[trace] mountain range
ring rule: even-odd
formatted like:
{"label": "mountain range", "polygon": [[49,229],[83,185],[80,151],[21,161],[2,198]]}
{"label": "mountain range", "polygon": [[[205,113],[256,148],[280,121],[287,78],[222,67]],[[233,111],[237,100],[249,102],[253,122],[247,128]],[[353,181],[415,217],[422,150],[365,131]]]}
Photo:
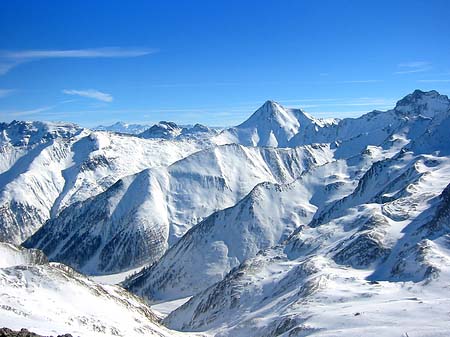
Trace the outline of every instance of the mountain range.
{"label": "mountain range", "polygon": [[[0,264],[3,282],[12,288],[25,278],[47,290],[44,300],[61,305],[60,289],[70,289],[70,294],[94,288],[101,295],[85,301],[105,301],[104,296],[116,304],[126,298],[127,304],[112,310],[149,328],[134,327],[135,331],[175,334],[179,331],[208,336],[333,336],[337,335],[386,336],[446,336],[450,325],[445,309],[450,303],[445,295],[450,276],[450,149],[448,133],[450,126],[450,100],[437,92],[417,90],[398,101],[392,110],[369,112],[357,118],[317,119],[299,109],[286,108],[274,101],[267,101],[241,125],[221,130],[202,126],[182,127],[170,122],[161,122],[145,129],[91,131],[69,123],[17,122],[0,124],[0,240],[8,243],[0,247],[6,258]],[[34,327],[33,319],[20,319],[23,308],[18,305],[35,292],[20,285],[7,300],[10,328]],[[132,316],[157,303],[174,303],[182,300],[183,305],[172,308],[161,323],[154,313],[138,318]],[[86,330],[94,316],[106,335],[114,333],[98,311],[86,321],[78,319],[76,326]],[[122,282],[121,287],[100,285],[95,280],[110,276]],[[52,319],[59,332],[74,333],[78,331]],[[133,327],[119,324],[113,327],[123,336]],[[74,319],[75,312],[62,310],[66,321]],[[38,333],[53,333],[40,323]],[[89,279],[80,273],[102,277]]]}

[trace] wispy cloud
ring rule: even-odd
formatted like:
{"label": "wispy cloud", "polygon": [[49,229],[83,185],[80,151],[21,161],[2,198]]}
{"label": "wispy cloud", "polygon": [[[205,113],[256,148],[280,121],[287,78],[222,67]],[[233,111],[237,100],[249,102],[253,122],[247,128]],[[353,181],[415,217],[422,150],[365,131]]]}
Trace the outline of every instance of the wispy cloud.
{"label": "wispy cloud", "polygon": [[120,58],[144,56],[158,52],[158,49],[132,48],[110,47],[106,48],[79,49],[63,50],[34,50],[12,51],[0,51],[0,75],[5,74],[13,68],[23,63],[29,62],[42,59],[65,58]]}
{"label": "wispy cloud", "polygon": [[66,50],[36,50],[14,51],[4,51],[0,52],[0,57],[10,59],[17,60],[32,59],[55,58],[110,58],[133,57],[144,56],[158,51],[154,49],[132,49],[116,47],[110,47],[108,48],[80,49]]}
{"label": "wispy cloud", "polygon": [[52,109],[55,107],[53,106],[44,106],[46,107],[42,107],[34,109],[21,111],[18,111],[8,112],[4,114],[11,116],[12,117],[18,117],[35,115]]}
{"label": "wispy cloud", "polygon": [[450,83],[450,79],[421,79],[423,80],[419,80],[416,82],[425,83]]}
{"label": "wispy cloud", "polygon": [[424,72],[431,69],[432,67],[430,62],[422,61],[413,61],[415,62],[410,62],[402,63],[398,64],[398,70],[394,73],[397,74],[406,74]]}
{"label": "wispy cloud", "polygon": [[71,90],[65,89],[61,91],[65,94],[71,95],[75,95],[94,99],[104,102],[112,102],[113,98],[111,94],[105,93],[94,89],[82,90]]}
{"label": "wispy cloud", "polygon": [[12,89],[0,89],[0,98],[5,97],[10,95],[15,91]]}
{"label": "wispy cloud", "polygon": [[21,62],[8,60],[4,60],[2,61],[0,57],[0,75],[3,75],[10,71],[10,70],[18,65],[23,62]]}

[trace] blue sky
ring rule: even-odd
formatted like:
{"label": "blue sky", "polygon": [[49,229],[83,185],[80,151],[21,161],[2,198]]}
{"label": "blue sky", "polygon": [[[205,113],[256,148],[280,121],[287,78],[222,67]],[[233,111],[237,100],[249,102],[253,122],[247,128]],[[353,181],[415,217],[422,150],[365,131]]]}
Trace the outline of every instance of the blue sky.
{"label": "blue sky", "polygon": [[450,1],[443,0],[375,1],[288,1],[72,1],[0,1],[0,121],[10,121],[14,119],[71,121],[87,126],[123,121],[152,123],[163,119],[183,123],[202,123],[210,125],[233,125],[241,122],[267,99],[273,99],[287,106],[301,107],[316,117],[345,117],[356,116],[373,109],[388,109],[403,96],[417,88],[425,90],[434,89],[450,95]]}

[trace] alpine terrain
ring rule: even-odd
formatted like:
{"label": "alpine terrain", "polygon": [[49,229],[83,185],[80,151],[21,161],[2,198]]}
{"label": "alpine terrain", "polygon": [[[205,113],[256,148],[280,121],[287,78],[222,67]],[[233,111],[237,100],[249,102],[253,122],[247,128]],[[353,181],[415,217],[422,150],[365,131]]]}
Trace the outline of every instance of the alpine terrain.
{"label": "alpine terrain", "polygon": [[374,336],[448,336],[450,326],[448,285],[450,281],[450,98],[435,91],[416,90],[398,101],[391,110],[369,112],[357,118],[318,119],[300,109],[288,108],[269,100],[238,126],[219,129],[202,125],[182,126],[164,120],[154,125],[117,123],[92,130],[68,123],[14,121],[0,125],[0,324],[15,331],[24,328],[39,334],[94,336]]}

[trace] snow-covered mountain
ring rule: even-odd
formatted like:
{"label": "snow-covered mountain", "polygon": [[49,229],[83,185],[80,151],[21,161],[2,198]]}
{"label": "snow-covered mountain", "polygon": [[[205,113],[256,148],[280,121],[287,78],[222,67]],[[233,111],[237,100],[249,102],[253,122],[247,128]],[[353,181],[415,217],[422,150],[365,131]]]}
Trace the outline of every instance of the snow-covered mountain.
{"label": "snow-covered mountain", "polygon": [[183,127],[179,127],[176,123],[173,122],[161,121],[139,134],[140,137],[145,138],[154,138],[169,139],[173,139],[180,135]]}
{"label": "snow-covered mountain", "polygon": [[280,184],[267,182],[258,184],[252,191],[234,206],[215,213],[191,229],[157,262],[126,281],[125,286],[133,292],[151,301],[168,300],[194,295],[221,280],[232,269],[247,259],[255,256],[259,251],[284,242],[296,229],[310,221],[315,213],[326,204],[343,197],[352,191],[356,185],[357,179],[376,158],[367,153],[356,159],[334,161],[310,168],[292,183]]}
{"label": "snow-covered mountain", "polygon": [[[392,110],[370,112],[358,118],[324,120],[316,119],[299,109],[289,109],[269,100],[241,125],[220,132],[198,125],[188,129],[162,122],[146,135],[135,136],[73,128],[66,132],[64,127],[49,137],[38,131],[32,141],[21,141],[21,131],[8,131],[4,141],[0,196],[8,209],[1,218],[8,234],[27,236],[20,223],[47,222],[23,245],[43,249],[53,261],[64,262],[85,273],[104,274],[146,266],[123,283],[126,288],[149,302],[169,301],[181,303],[192,298],[165,318],[163,323],[172,329],[218,336],[302,336],[306,335],[417,336],[447,336],[450,325],[445,309],[450,304],[447,289],[450,278],[450,227],[449,222],[450,178],[450,151],[448,132],[450,125],[450,102],[446,95],[416,90],[399,101]],[[45,274],[59,281],[59,272],[41,270],[49,267],[43,261],[31,276],[21,273],[11,283]],[[16,249],[8,263],[33,263],[33,254],[27,259],[20,258],[21,251]],[[41,283],[55,287],[45,277]],[[19,210],[12,202],[26,205]]]}
{"label": "snow-covered mountain", "polygon": [[[266,101],[251,117],[241,124],[237,126],[223,131],[216,137],[216,142],[220,144],[237,143],[249,146],[257,146],[284,147],[316,143],[322,143],[326,139],[322,137],[323,131],[336,125],[337,120],[330,120],[316,119],[299,109],[288,109],[273,101]],[[298,133],[302,133],[303,142],[297,141],[295,145],[291,142]]]}
{"label": "snow-covered mountain", "polygon": [[[450,326],[441,308],[450,303],[450,298],[442,295],[450,277],[449,225],[450,161],[446,130],[449,116],[448,101],[433,93],[416,92],[398,103],[396,109],[416,123],[428,122],[416,128],[407,123],[379,147],[369,147],[358,156],[330,163],[306,172],[294,183],[298,185],[288,203],[282,203],[285,216],[291,211],[289,204],[317,206],[311,221],[306,219],[286,241],[260,252],[255,257],[246,260],[233,269],[218,282],[207,288],[207,283],[200,284],[197,295],[166,318],[165,322],[169,327],[186,331],[207,331],[218,336],[340,335],[389,336],[409,335],[426,336],[445,336]],[[156,265],[125,282],[130,289],[149,298],[185,296],[189,294],[190,281],[196,273],[202,273],[202,267],[191,273],[177,264],[177,259],[189,260],[205,252],[202,245],[188,245],[177,256],[176,245],[166,253]],[[246,229],[249,219],[245,216],[240,218],[221,219],[222,224],[214,223],[213,227],[230,226]],[[216,267],[223,267],[223,254],[207,262],[206,271],[198,279],[204,278],[209,271],[217,279]],[[273,207],[263,207],[251,221],[270,222],[273,218]],[[226,241],[224,230],[205,236],[209,242],[224,242],[233,254],[235,248]],[[278,187],[278,197],[270,196],[270,205],[276,204],[291,185]],[[277,217],[274,222],[289,229],[290,220]],[[324,170],[339,177],[335,182],[326,179],[323,175]],[[203,238],[194,228],[190,236]],[[407,101],[411,111],[402,107]],[[403,146],[395,146],[401,138]],[[424,118],[415,118],[414,114],[419,114]],[[199,265],[195,261],[188,266]],[[311,184],[316,179],[319,184]]]}
{"label": "snow-covered mountain", "polygon": [[358,118],[332,119],[317,119],[298,109],[288,109],[273,101],[268,101],[262,106],[248,119],[243,123],[235,127],[223,131],[214,139],[217,144],[237,143],[252,146],[293,147],[307,144],[320,143],[334,144],[338,149],[335,157],[340,158],[356,155],[370,145],[379,145],[394,135],[401,137],[398,131],[402,129],[412,135],[407,139],[412,138],[423,131],[434,116],[450,109],[450,103],[447,97],[435,91],[424,92],[416,90],[399,101],[393,109],[386,111],[372,111]]}
{"label": "snow-covered mountain", "polygon": [[168,165],[202,148],[202,145],[194,140],[174,141],[150,140],[137,137],[99,131],[92,131],[65,124],[52,124],[36,122],[14,122],[3,126],[3,136],[0,147],[0,239],[18,244],[28,237],[48,219],[55,216],[63,209],[74,202],[84,200],[105,190],[121,178],[147,168]]}
{"label": "snow-covered mountain", "polygon": [[71,123],[65,123],[43,122],[36,121],[32,122],[18,121],[15,120],[10,123],[0,123],[0,144],[2,148],[5,147],[14,146],[18,147],[29,146],[41,143],[45,143],[47,141],[58,138],[70,138],[80,133],[83,129],[75,124]]}
{"label": "snow-covered mountain", "polygon": [[188,336],[188,335],[169,330],[160,325],[157,317],[140,299],[117,286],[110,286],[98,284],[79,274],[70,268],[61,264],[53,263],[48,264],[42,252],[15,247],[9,244],[0,243],[0,282],[1,286],[0,297],[0,325],[17,330],[25,328],[38,333],[48,335],[58,335],[67,333],[78,336]]}
{"label": "snow-covered mountain", "polygon": [[136,124],[121,122],[120,121],[110,125],[100,125],[93,128],[93,130],[100,131],[109,131],[119,133],[132,134],[136,135],[141,133],[150,128],[153,125],[145,124]]}
{"label": "snow-covered mountain", "polygon": [[[232,269],[248,258],[255,256],[258,251],[280,243],[296,228],[311,222],[316,223],[328,215],[336,216],[359,203],[367,203],[382,192],[388,181],[398,175],[396,184],[407,183],[409,175],[417,178],[421,176],[414,171],[417,160],[413,161],[409,158],[402,160],[400,154],[408,148],[413,148],[415,143],[430,134],[435,138],[440,132],[430,133],[436,125],[442,126],[441,120],[449,116],[448,104],[437,104],[432,116],[431,111],[424,116],[412,106],[411,111],[405,110],[400,112],[395,109],[384,113],[374,112],[357,119],[343,120],[343,129],[350,126],[358,132],[358,146],[363,147],[359,155],[352,155],[358,148],[353,140],[348,137],[333,149],[336,161],[331,160],[318,167],[312,167],[301,175],[293,184],[285,185],[261,184],[232,208],[215,213],[190,231],[155,264],[127,281],[126,286],[134,292],[151,300],[168,300],[193,295],[220,280]],[[401,168],[384,175],[385,181],[373,179],[374,171],[379,174],[379,168],[385,163]],[[442,97],[433,93],[416,92],[398,103],[399,107],[411,97],[428,97],[432,104],[435,99],[442,102]],[[380,126],[382,121],[380,114],[384,114],[389,128],[384,127],[378,132],[374,125]],[[366,137],[358,123],[370,126],[371,137]],[[443,151],[448,147],[444,142],[442,146],[435,146],[426,152]]]}
{"label": "snow-covered mountain", "polygon": [[[333,335],[395,336],[407,333],[422,336],[444,336],[450,325],[441,309],[450,303],[450,297],[442,296],[450,278],[449,222],[450,158],[438,155],[426,155],[403,150],[397,156],[374,163],[361,177],[354,191],[342,198],[329,203],[325,212],[314,221],[301,226],[283,243],[261,252],[236,267],[219,282],[197,294],[188,302],[167,317],[165,322],[169,327],[185,331],[205,331],[221,336],[260,336],[297,335],[303,333],[328,336]],[[212,270],[211,264],[220,265],[220,258],[206,265]],[[245,220],[232,224],[238,227],[245,226]],[[184,284],[182,277],[172,283]],[[266,212],[265,217],[269,219],[272,212]]]}
{"label": "snow-covered mountain", "polygon": [[152,125],[148,124],[132,124],[121,122],[117,122],[111,125],[106,126],[100,125],[93,128],[93,130],[100,131],[108,131],[118,133],[137,135],[143,138],[150,139],[182,139],[186,138],[207,140],[211,138],[219,133],[218,128],[211,128],[201,124],[189,125],[177,125],[176,123],[168,121],[160,121],[160,122]]}
{"label": "snow-covered mountain", "polygon": [[41,249],[54,261],[63,262],[89,274],[119,272],[154,262],[191,227],[215,211],[232,206],[245,196],[256,184],[263,182],[284,183],[292,181],[313,166],[325,164],[333,157],[328,145],[307,146],[290,149],[277,149],[248,147],[232,144],[212,148],[195,153],[165,168],[145,170],[135,175],[123,178],[103,193],[95,197],[68,207],[55,218],[49,221],[23,245]]}
{"label": "snow-covered mountain", "polygon": [[[172,123],[161,123],[155,126],[156,133],[147,140],[137,137],[98,131],[94,132],[66,123],[16,122],[1,125],[0,198],[0,237],[4,240],[19,243],[30,235],[48,219],[54,217],[65,207],[76,201],[84,200],[105,190],[122,177],[153,166],[166,165],[191,153],[216,143],[237,142],[250,145],[261,145],[295,146],[301,144],[328,143],[335,148],[334,158],[346,158],[357,154],[369,145],[379,145],[387,141],[396,142],[407,141],[426,129],[436,111],[448,111],[448,99],[434,91],[428,92],[415,91],[400,101],[395,108],[386,112],[374,111],[359,118],[328,121],[314,119],[300,110],[286,109],[273,102],[268,101],[245,122],[236,128],[227,130],[218,135],[217,130],[198,125],[188,128],[182,128]],[[175,133],[169,137],[175,139],[163,141],[160,137],[170,129]],[[276,143],[260,140],[277,138]],[[232,138],[232,134],[240,136]],[[400,128],[405,134],[399,133]]]}
{"label": "snow-covered mountain", "polygon": [[212,143],[212,138],[220,132],[215,128],[211,128],[200,124],[196,124],[193,126],[180,126],[173,122],[161,121],[150,128],[146,130],[139,134],[140,137],[148,139],[179,139],[177,140],[192,139],[198,141],[202,141]]}

